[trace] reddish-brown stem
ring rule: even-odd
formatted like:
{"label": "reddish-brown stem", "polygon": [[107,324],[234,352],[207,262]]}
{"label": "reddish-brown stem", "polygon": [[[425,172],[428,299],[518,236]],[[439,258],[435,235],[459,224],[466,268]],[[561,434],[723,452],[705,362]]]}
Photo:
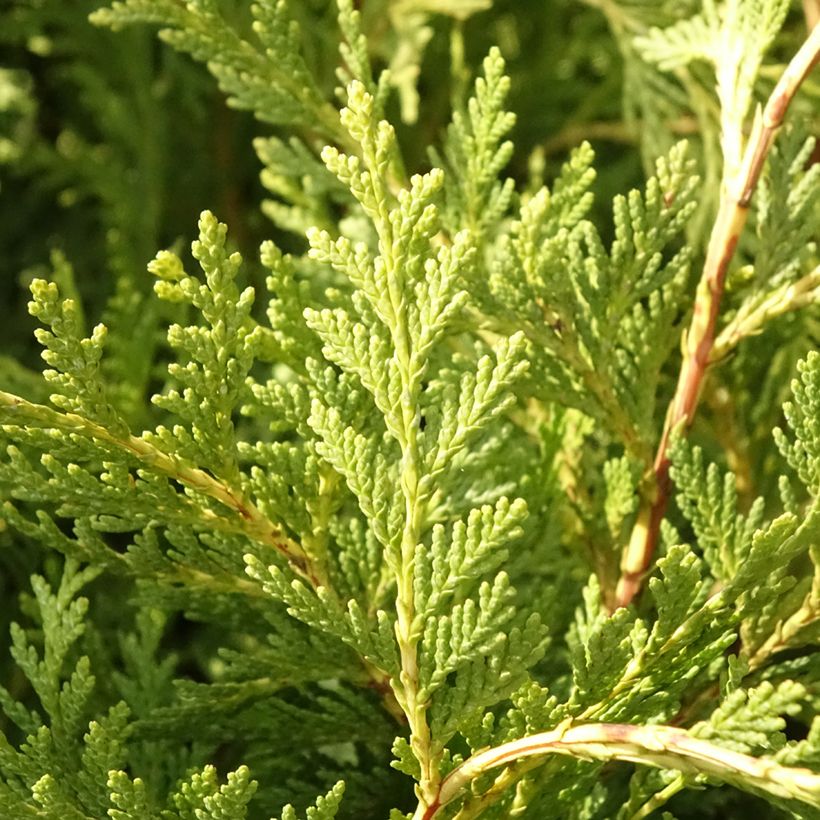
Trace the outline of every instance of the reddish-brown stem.
{"label": "reddish-brown stem", "polygon": [[665,514],[671,488],[668,449],[671,434],[688,427],[694,417],[715,339],[715,333],[727,272],[748,217],[749,206],[765,161],[791,102],[800,86],[820,58],[820,26],[815,26],[808,38],[785,70],[762,112],[758,112],[737,177],[724,181],[719,211],[710,239],[703,271],[696,295],[693,317],[683,339],[683,360],[675,393],[666,416],[665,424],[642,504],[630,541],[623,553],[620,579],[616,593],[616,606],[627,606],[637,593],[654,555],[661,522]]}

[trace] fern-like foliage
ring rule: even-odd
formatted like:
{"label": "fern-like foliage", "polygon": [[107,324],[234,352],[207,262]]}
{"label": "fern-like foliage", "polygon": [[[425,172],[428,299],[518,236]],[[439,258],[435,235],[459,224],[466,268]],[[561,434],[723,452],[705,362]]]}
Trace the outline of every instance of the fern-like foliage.
{"label": "fern-like foliage", "polygon": [[[784,130],[766,164],[753,209],[754,235],[735,236],[725,258],[728,306],[703,343],[704,412],[663,436],[665,404],[673,397],[681,326],[719,309],[717,290],[691,298],[721,173],[731,174],[759,90],[770,81],[764,59],[793,34],[786,2],[588,2],[597,12],[555,7],[558,22],[614,28],[627,109],[616,133],[629,138],[640,119],[647,180],[619,177],[620,193],[607,206],[613,152],[578,139],[558,168],[544,167],[542,150],[521,165],[514,145],[530,129],[509,110],[521,93],[514,10],[497,11],[485,0],[414,0],[299,4],[282,0],[122,0],[92,13],[94,36],[128,27],[133,50],[145,23],[178,53],[166,77],[204,82],[184,60],[204,64],[233,108],[255,114],[267,221],[242,213],[250,182],[220,200],[230,226],[203,210],[189,254],[173,229],[134,231],[161,249],[147,265],[154,293],[143,286],[130,233],[134,203],[107,218],[116,283],[112,294],[88,297],[84,268],[59,251],[26,282],[45,372],[0,359],[0,558],[20,596],[9,596],[10,660],[0,660],[0,815],[135,820],[398,818],[641,818],[667,807],[679,817],[693,817],[686,791],[704,789],[716,816],[740,817],[739,789],[760,809],[810,817],[820,810],[820,668],[814,650],[820,636],[820,354],[807,352],[816,336],[817,174],[806,123]],[[662,547],[632,605],[615,607],[619,554],[646,505],[669,492],[670,507],[657,513]],[[1,76],[0,160],[24,169],[26,140],[43,147],[25,71]],[[59,13],[25,5],[23,14],[0,12],[15,40],[41,48]],[[472,43],[483,43],[482,19],[505,48],[491,47],[469,87]],[[87,189],[124,203],[126,183],[91,175]],[[217,166],[230,166],[232,142],[217,128]],[[444,31],[450,38],[450,63],[439,75],[427,72],[427,60],[440,67]],[[704,128],[690,146],[672,137],[694,123]],[[652,482],[668,457],[672,484]],[[763,358],[756,346],[771,337],[779,351]],[[45,150],[42,168],[63,167]]]}
{"label": "fern-like foliage", "polygon": [[682,144],[657,166],[644,197],[636,191],[614,202],[615,240],[608,252],[595,228],[583,218],[591,199],[585,194],[594,177],[590,170],[592,153],[588,146],[578,149],[564,168],[552,192],[544,187],[525,204],[501,248],[493,280],[509,324],[523,327],[535,350],[536,371],[532,375],[541,397],[555,396],[600,420],[633,456],[646,461],[648,442],[652,440],[652,414],[659,370],[674,339],[682,290],[688,274],[688,251],[669,249],[694,209],[696,182]]}
{"label": "fern-like foliage", "polygon": [[[33,576],[32,583],[36,603],[35,614],[43,636],[42,646],[18,623],[12,625],[12,656],[36,694],[41,708],[31,710],[15,700],[7,689],[0,689],[3,711],[27,740],[21,748],[15,749],[5,734],[0,734],[3,780],[0,789],[0,809],[9,817],[41,813],[48,815],[64,811],[66,816],[79,818],[104,812],[109,802],[101,776],[122,764],[128,711],[123,703],[114,707],[98,722],[88,723],[95,683],[88,656],[78,655],[76,645],[84,631],[84,615],[88,605],[87,599],[76,597],[79,590],[100,573],[93,569],[80,570],[76,563],[68,562],[56,593],[41,576]],[[61,771],[70,778],[57,778],[54,773]]]}
{"label": "fern-like foliage", "polygon": [[221,12],[218,3],[206,2],[175,3],[138,0],[124,0],[92,14],[94,24],[120,28],[138,23],[147,23],[160,26],[160,37],[174,48],[187,53],[197,60],[208,63],[209,69],[235,106],[253,111],[261,119],[274,123],[298,123],[307,125],[328,116],[327,107],[299,50],[299,31],[289,14],[286,1],[254,4],[252,9],[255,43],[242,39]]}

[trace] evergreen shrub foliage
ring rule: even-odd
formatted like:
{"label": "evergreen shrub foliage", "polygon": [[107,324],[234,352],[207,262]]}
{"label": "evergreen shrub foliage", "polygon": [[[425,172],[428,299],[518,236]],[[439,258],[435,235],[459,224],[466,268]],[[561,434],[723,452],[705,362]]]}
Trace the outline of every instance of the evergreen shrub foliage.
{"label": "evergreen shrub foliage", "polygon": [[[118,0],[107,5],[11,0],[0,8],[0,230],[4,308],[0,365],[0,629],[8,637],[0,664],[0,819],[147,820],[574,818],[820,817],[820,315],[818,126],[820,13],[816,0],[256,0]],[[38,373],[31,329],[47,369]]]}

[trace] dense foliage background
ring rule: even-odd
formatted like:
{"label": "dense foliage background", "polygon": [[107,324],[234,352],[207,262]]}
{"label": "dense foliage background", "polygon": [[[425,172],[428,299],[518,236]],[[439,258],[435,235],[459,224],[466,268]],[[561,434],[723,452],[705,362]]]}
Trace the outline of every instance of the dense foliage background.
{"label": "dense foliage background", "polygon": [[[98,0],[1,0],[0,19],[0,388],[45,401],[34,319],[27,313],[28,283],[35,277],[55,278],[66,294],[79,296],[90,326],[100,319],[120,328],[112,344],[157,349],[159,364],[149,364],[131,384],[134,427],[151,423],[153,411],[144,401],[156,388],[163,352],[146,266],[161,247],[187,253],[199,213],[208,207],[229,225],[229,239],[247,258],[250,284],[262,285],[265,272],[254,262],[260,242],[271,237],[285,250],[303,251],[302,240],[275,227],[265,212],[261,164],[251,146],[255,137],[288,132],[229,107],[206,67],[164,45],[149,27],[138,26],[117,32],[88,23]],[[521,188],[554,177],[571,149],[587,138],[596,150],[596,202],[592,218],[605,238],[613,234],[609,203],[614,194],[642,185],[655,157],[683,135],[704,170],[705,192],[690,232],[693,245],[703,247],[715,210],[714,191],[708,188],[715,136],[699,133],[683,99],[635,71],[615,3],[572,0],[500,0],[478,3],[462,23],[440,13],[427,16],[430,41],[421,49],[422,29],[401,35],[385,23],[392,0],[362,0],[359,4],[375,65],[385,65],[403,48],[407,51],[407,77],[388,103],[387,116],[396,125],[409,170],[424,171],[431,165],[425,146],[440,142],[451,115],[451,101],[465,95],[478,66],[492,45],[500,45],[512,83],[507,107],[518,115],[512,135],[517,150],[507,170]],[[694,438],[715,459],[739,473],[741,506],[760,493],[768,499],[784,463],[769,439],[797,361],[820,340],[820,317],[814,308],[776,321],[761,338],[749,340],[709,384]],[[130,661],[117,642],[133,626],[134,610],[120,605],[132,582],[105,576],[88,587],[94,626],[88,642],[98,677],[100,702],[115,700],[113,683],[101,671],[122,671]],[[34,541],[0,528],[0,635],[32,613],[29,578],[35,571],[56,580],[63,561]],[[156,692],[175,678],[209,681],[223,637],[218,626],[170,607],[159,654],[168,659]],[[304,0],[289,4],[301,24],[306,58],[328,99],[334,94],[338,35],[334,1]],[[717,817],[768,816],[761,800],[716,791],[682,796],[672,805],[680,817]],[[376,817],[412,794],[408,780],[395,773],[369,791],[366,783],[352,789],[345,816]],[[249,760],[241,742],[203,736],[186,747],[179,768],[209,760],[228,770]],[[791,55],[805,36],[804,10],[797,2],[774,48],[774,59]],[[34,702],[27,683],[6,651],[0,651],[0,678],[17,699]],[[240,32],[249,30],[250,16],[245,0],[220,0],[221,10]],[[263,797],[272,811],[300,794],[283,782]],[[656,14],[663,3],[621,3],[635,19]],[[816,78],[805,86],[804,110],[818,105],[820,86]],[[590,569],[580,549],[568,571],[583,579]],[[555,618],[568,624],[578,599],[573,592]],[[465,50],[451,86],[452,45]],[[675,370],[663,373],[662,395],[671,395]],[[421,72],[416,83],[411,69],[418,54]],[[14,737],[14,728],[0,716],[0,727]],[[676,14],[697,4],[680,0]],[[144,624],[143,639],[160,632]],[[599,468],[601,459],[592,454],[589,469]]]}

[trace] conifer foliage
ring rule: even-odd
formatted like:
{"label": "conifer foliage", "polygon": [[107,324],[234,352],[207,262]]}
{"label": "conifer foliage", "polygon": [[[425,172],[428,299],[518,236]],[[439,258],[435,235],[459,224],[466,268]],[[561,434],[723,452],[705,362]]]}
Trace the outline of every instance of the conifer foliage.
{"label": "conifer foliage", "polygon": [[[0,661],[0,817],[134,820],[579,818],[820,817],[820,398],[817,129],[818,10],[783,0],[521,2],[522,13],[499,0],[378,0],[298,3],[293,0],[119,0],[86,15],[17,0],[0,17],[9,53],[59,50],[96,117],[100,145],[79,144],[68,125],[53,146],[37,119],[37,85],[53,82],[47,66],[0,70],[0,159],[10,170],[2,185],[39,180],[101,201],[113,287],[94,293],[61,253],[25,276],[44,372],[36,373],[21,342],[19,360],[0,356],[0,559],[7,657]],[[171,84],[215,103],[219,151],[230,151],[222,97],[206,93],[210,74],[230,107],[253,114],[265,201],[240,207],[236,188],[221,198],[228,224],[203,209],[191,244],[136,221],[128,190],[100,169],[106,155],[153,170],[152,208],[173,220],[168,191],[180,171],[123,134],[129,117],[100,71],[99,42],[133,56],[131,79],[150,98]],[[515,147],[548,139],[511,111],[517,83],[534,83],[551,64],[526,53],[510,67],[503,57],[535,13],[583,31],[623,78],[622,111],[610,123],[566,123],[565,157]],[[133,260],[154,233],[168,239],[141,275]],[[644,182],[610,170],[634,154],[645,161]],[[630,143],[624,150],[583,140],[584,129]],[[488,31],[503,41],[472,62]],[[157,108],[154,127],[179,128]]]}

